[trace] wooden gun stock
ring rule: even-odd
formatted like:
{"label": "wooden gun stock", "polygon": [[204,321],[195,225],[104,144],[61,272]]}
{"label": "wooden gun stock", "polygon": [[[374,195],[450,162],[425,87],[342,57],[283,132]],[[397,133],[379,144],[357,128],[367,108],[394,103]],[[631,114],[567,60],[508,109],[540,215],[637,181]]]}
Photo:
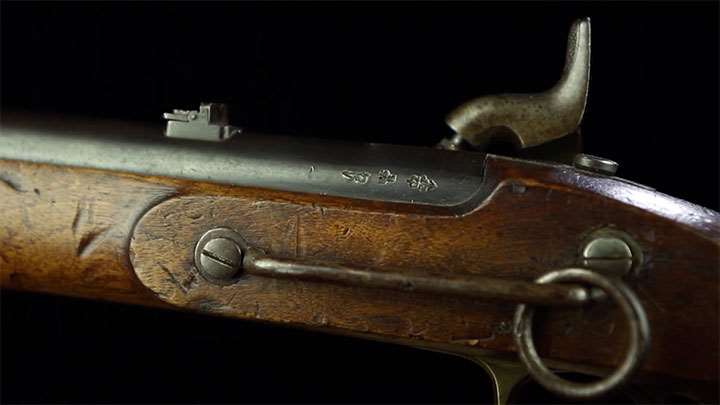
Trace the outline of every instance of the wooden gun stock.
{"label": "wooden gun stock", "polygon": [[[711,398],[718,379],[717,323],[720,216],[714,212],[619,179],[557,165],[543,164],[489,155],[484,156],[484,179],[471,200],[458,208],[356,199],[218,184],[174,178],[11,160],[0,160],[0,200],[2,207],[0,277],[1,287],[145,305],[177,308],[268,322],[288,324],[439,350],[474,358],[490,354],[503,360],[516,351],[511,330],[516,303],[371,288],[308,280],[270,278],[243,273],[229,285],[217,285],[199,274],[192,257],[197,241],[207,230],[223,226],[235,230],[252,246],[278,258],[347,265],[408,275],[438,274],[530,282],[550,270],[584,266],[583,245],[598,232],[621,232],[629,237],[641,258],[623,278],[641,300],[652,330],[652,344],[636,380],[666,380]],[[536,328],[536,343],[552,367],[602,375],[622,361],[629,332],[622,314],[615,306],[603,304],[576,308],[553,308]]]}

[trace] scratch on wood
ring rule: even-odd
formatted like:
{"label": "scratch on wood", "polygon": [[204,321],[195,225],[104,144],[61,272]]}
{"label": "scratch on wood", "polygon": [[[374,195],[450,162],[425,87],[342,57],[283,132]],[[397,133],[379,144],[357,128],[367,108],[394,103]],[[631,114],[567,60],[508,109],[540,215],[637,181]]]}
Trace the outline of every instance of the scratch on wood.
{"label": "scratch on wood", "polygon": [[317,313],[311,318],[311,322],[317,325],[321,326],[325,326],[329,325],[329,321],[326,314],[324,313]]}
{"label": "scratch on wood", "polygon": [[295,229],[296,233],[295,238],[295,255],[296,257],[300,257],[301,236],[300,233],[300,216],[296,214]]}
{"label": "scratch on wood", "polygon": [[21,215],[21,220],[24,226],[28,228],[28,229],[32,229],[33,227],[33,223],[31,219],[30,209],[25,205],[23,205],[21,209],[22,210]]}
{"label": "scratch on wood", "polygon": [[163,265],[159,263],[156,264],[167,274],[168,278],[168,280],[185,294],[187,294],[187,290],[186,289],[169,270],[168,268],[167,268]]}
{"label": "scratch on wood", "polygon": [[322,208],[324,207],[318,205],[317,203],[313,202],[311,205],[313,211],[315,211],[319,212],[320,216],[324,216],[325,214],[325,208]]}
{"label": "scratch on wood", "polygon": [[463,345],[474,346],[478,344],[479,343],[479,339],[454,339],[450,341],[453,344],[459,344]]}
{"label": "scratch on wood", "polygon": [[208,298],[204,298],[191,302],[190,305],[195,307],[202,311],[213,312],[223,308],[223,305],[216,301],[212,299]]}
{"label": "scratch on wood", "polygon": [[476,338],[456,338],[452,336],[450,338],[450,343],[455,344],[460,344],[474,346],[482,342],[487,342],[495,340],[496,336],[495,332],[491,332],[488,336]]}
{"label": "scratch on wood", "polygon": [[72,228],[73,234],[77,234],[80,227],[84,224],[93,224],[93,203],[83,200],[77,202],[75,218],[73,219]]}
{"label": "scratch on wood", "polygon": [[2,184],[14,191],[19,193],[23,193],[25,192],[18,183],[3,175],[0,175],[0,184]]}
{"label": "scratch on wood", "polygon": [[423,327],[418,330],[415,329],[415,326],[412,320],[412,319],[408,318],[409,325],[410,325],[408,333],[408,337],[423,338],[427,331],[428,331],[429,327],[427,322],[425,322]]}
{"label": "scratch on wood", "polygon": [[82,216],[83,210],[80,205],[79,201],[76,208],[76,214],[73,220],[72,226],[72,230],[73,234],[77,234],[78,227]]}
{"label": "scratch on wood", "polygon": [[224,306],[231,307],[234,305],[234,301],[238,294],[238,292],[236,291],[235,292],[234,291],[226,302]]}
{"label": "scratch on wood", "polygon": [[185,292],[189,291],[193,285],[197,280],[194,272],[190,272],[189,275],[181,284]]}
{"label": "scratch on wood", "polygon": [[640,286],[638,286],[638,290],[642,295],[643,293],[643,298],[645,298],[659,311],[665,313],[667,312],[667,309],[660,305],[660,303],[655,299],[654,299],[652,294],[647,292],[644,287]]}
{"label": "scratch on wood", "polygon": [[94,250],[105,238],[109,232],[111,228],[107,227],[98,231],[94,230],[87,233],[82,237],[78,245],[77,252],[77,256],[81,258],[85,258],[91,254]]}

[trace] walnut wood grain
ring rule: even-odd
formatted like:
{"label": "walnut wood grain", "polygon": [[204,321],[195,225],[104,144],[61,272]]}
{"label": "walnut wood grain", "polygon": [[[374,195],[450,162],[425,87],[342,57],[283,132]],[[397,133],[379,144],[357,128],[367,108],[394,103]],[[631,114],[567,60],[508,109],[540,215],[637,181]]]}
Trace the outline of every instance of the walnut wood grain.
{"label": "walnut wood grain", "polygon": [[175,193],[174,183],[142,179],[105,172],[0,160],[0,241],[2,245],[0,252],[0,287],[138,304],[167,306],[146,289],[134,276],[127,254],[131,230],[139,218],[146,210]]}
{"label": "walnut wood grain", "polygon": [[[549,270],[577,265],[583,239],[594,230],[607,227],[627,231],[641,246],[646,262],[639,278],[628,281],[648,312],[654,340],[643,371],[666,376],[707,381],[718,380],[718,262],[720,226],[719,214],[629,183],[557,167],[489,157],[485,183],[477,198],[459,211],[216,185],[0,160],[0,240],[5,248],[0,253],[0,282],[3,287],[150,305],[171,304],[210,313],[404,341],[421,346],[445,345],[466,353],[492,351],[509,354],[515,351],[509,330],[514,304],[478,301],[247,276],[234,285],[220,288],[198,277],[192,265],[192,251],[199,236],[214,226],[234,227],[250,243],[277,257],[315,260],[411,273],[442,272],[531,280]],[[538,319],[537,347],[546,358],[592,366],[612,367],[623,357],[626,326],[618,311],[604,304],[580,310],[553,310]]]}
{"label": "walnut wood grain", "polygon": [[[653,345],[644,370],[688,378],[717,380],[717,314],[717,286],[718,214],[625,182],[504,159],[490,159],[487,186],[495,190],[477,208],[460,216],[446,213],[415,213],[409,207],[380,210],[338,205],[338,201],[318,199],[311,202],[272,199],[249,195],[178,196],[152,209],[139,221],[131,247],[135,268],[142,281],[170,303],[235,317],[343,329],[357,332],[471,346],[478,349],[504,352],[515,351],[508,328],[515,305],[337,286],[330,284],[280,280],[247,275],[234,285],[222,287],[204,281],[192,267],[192,253],[196,240],[207,230],[221,225],[235,229],[251,244],[276,257],[312,259],[415,274],[442,272],[531,280],[549,270],[577,265],[582,242],[589,233],[601,228],[620,229],[632,235],[641,246],[647,263],[638,280],[629,280],[645,306],[653,328]],[[622,360],[626,336],[625,323],[616,309],[600,305],[580,311],[553,310],[541,327],[545,333],[539,344],[549,358],[610,367]],[[708,350],[690,352],[686,344]],[[626,205],[629,195],[640,207]]]}

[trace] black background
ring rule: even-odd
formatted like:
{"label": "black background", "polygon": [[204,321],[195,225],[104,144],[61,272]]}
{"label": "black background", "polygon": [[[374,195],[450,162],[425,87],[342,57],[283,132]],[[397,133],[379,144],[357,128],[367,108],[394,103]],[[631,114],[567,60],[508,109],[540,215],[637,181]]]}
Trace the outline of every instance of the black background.
{"label": "black background", "polygon": [[[161,113],[176,108],[196,108],[200,100],[229,103],[233,123],[253,130],[302,136],[430,146],[449,133],[443,116],[460,102],[487,93],[541,91],[555,83],[563,67],[567,30],[574,18],[592,17],[592,74],[588,107],[583,126],[585,151],[621,162],[619,175],[713,209],[718,209],[718,3],[269,3],[2,3],[2,110],[31,110],[159,122]],[[2,292],[2,401],[9,402],[454,402],[486,401],[489,393],[480,369],[467,362],[428,352],[263,325],[111,304]]]}

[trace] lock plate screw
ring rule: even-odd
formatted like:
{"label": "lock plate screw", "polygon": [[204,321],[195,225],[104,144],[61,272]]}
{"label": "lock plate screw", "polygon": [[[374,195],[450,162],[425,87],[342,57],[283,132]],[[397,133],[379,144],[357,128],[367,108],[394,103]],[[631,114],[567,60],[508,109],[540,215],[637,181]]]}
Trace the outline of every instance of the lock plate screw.
{"label": "lock plate screw", "polygon": [[227,228],[216,228],[205,233],[199,240],[195,248],[194,258],[196,267],[203,276],[209,281],[219,284],[227,284],[232,283],[242,271],[245,250],[243,241],[235,232]]}
{"label": "lock plate screw", "polygon": [[619,167],[618,163],[609,159],[586,154],[577,154],[574,159],[574,166],[579,169],[591,171],[611,176],[615,175]]}
{"label": "lock plate screw", "polygon": [[583,263],[584,267],[597,271],[606,275],[622,277],[628,273],[633,267],[633,255],[631,247],[623,240],[617,237],[605,236],[593,238],[587,244],[582,251]]}

